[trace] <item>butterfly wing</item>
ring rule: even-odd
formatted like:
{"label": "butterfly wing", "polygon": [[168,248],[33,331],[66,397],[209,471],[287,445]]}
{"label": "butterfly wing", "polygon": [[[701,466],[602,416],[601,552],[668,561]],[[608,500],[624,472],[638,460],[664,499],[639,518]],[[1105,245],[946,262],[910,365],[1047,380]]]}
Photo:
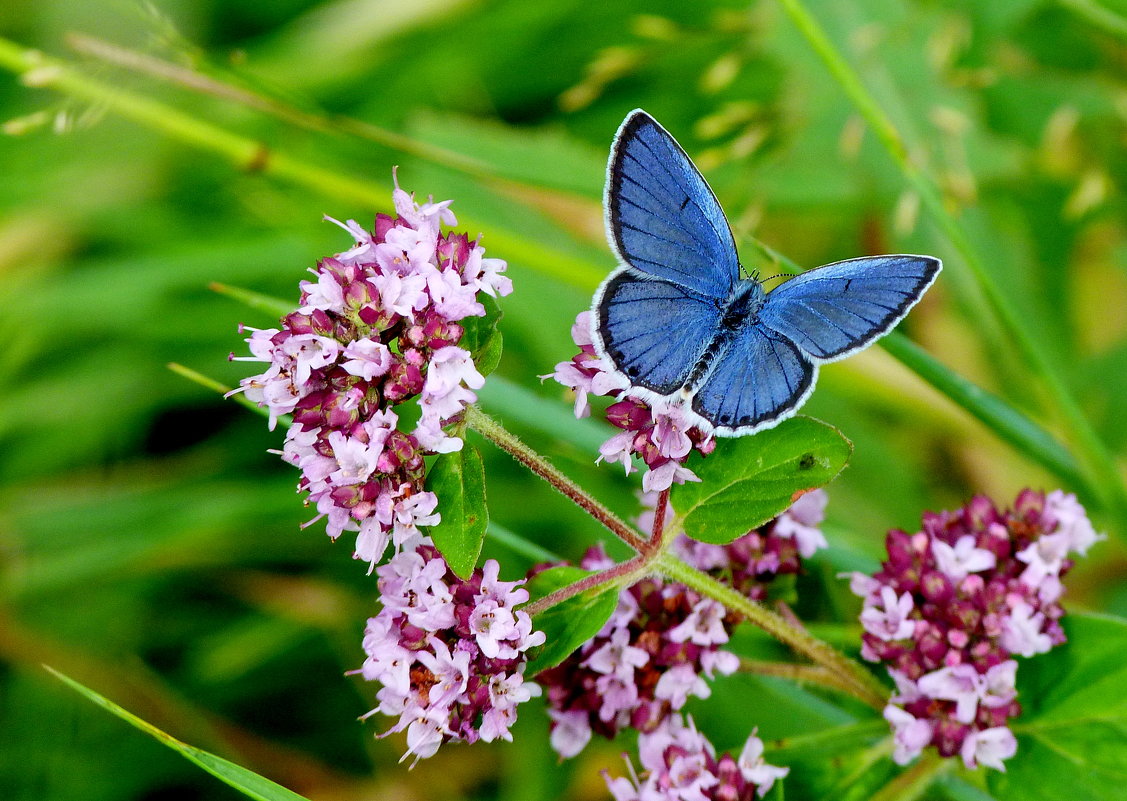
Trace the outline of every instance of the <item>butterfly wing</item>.
{"label": "butterfly wing", "polygon": [[908,255],[891,255],[859,258],[834,263],[808,271],[788,280],[767,294],[758,318],[762,324],[792,341],[815,362],[835,361],[863,349],[893,328],[919,299],[935,279],[941,268],[941,261],[932,257]]}
{"label": "butterfly wing", "polygon": [[716,433],[721,436],[740,436],[771,427],[791,416],[813,391],[818,369],[789,339],[770,331],[750,318],[743,326],[723,341],[712,362],[712,366],[692,398],[692,409],[715,427]]}
{"label": "butterfly wing", "polygon": [[662,280],[644,278],[629,270],[620,270],[606,281],[596,296],[593,338],[601,355],[607,356],[632,384],[662,395],[673,394],[688,381],[691,372],[720,330],[720,312],[715,303],[678,284]]}
{"label": "butterfly wing", "polygon": [[733,236],[720,206],[709,185],[674,138],[645,111],[635,110],[627,116],[612,143],[604,201],[608,239],[619,260],[641,273],[670,281],[707,297],[720,300],[728,298],[739,279],[739,263]]}

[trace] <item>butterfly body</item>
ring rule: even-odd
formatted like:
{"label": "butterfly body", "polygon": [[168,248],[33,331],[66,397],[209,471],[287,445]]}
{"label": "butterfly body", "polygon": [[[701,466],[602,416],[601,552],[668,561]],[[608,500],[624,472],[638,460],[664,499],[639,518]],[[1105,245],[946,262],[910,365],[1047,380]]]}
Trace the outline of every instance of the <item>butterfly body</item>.
{"label": "butterfly body", "polygon": [[933,282],[942,265],[933,257],[905,255],[860,258],[837,262],[796,276],[768,293],[756,278],[743,277],[730,227],[710,187],[675,140],[649,115],[638,109],[627,116],[612,145],[605,199],[608,239],[621,264],[601,285],[593,301],[592,338],[598,355],[609,360],[631,385],[630,392],[648,401],[681,404],[692,422],[721,436],[739,436],[768,428],[794,414],[813,390],[819,364],[850,356],[892,329]]}

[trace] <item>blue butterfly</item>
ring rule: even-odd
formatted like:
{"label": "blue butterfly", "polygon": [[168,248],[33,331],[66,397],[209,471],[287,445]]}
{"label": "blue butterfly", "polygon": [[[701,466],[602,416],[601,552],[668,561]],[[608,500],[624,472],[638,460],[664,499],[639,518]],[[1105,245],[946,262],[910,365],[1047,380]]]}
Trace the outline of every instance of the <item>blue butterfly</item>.
{"label": "blue butterfly", "polygon": [[608,239],[621,265],[603,281],[593,300],[592,336],[596,352],[613,364],[642,399],[682,404],[719,436],[742,436],[774,426],[794,414],[813,392],[819,365],[853,355],[890,331],[922,296],[941,270],[941,261],[928,256],[894,255],[857,258],[826,265],[795,276],[767,293],[756,278],[743,278],[731,229],[712,190],[682,148],[665,129],[641,109],[628,114],[612,143],[604,201]]}

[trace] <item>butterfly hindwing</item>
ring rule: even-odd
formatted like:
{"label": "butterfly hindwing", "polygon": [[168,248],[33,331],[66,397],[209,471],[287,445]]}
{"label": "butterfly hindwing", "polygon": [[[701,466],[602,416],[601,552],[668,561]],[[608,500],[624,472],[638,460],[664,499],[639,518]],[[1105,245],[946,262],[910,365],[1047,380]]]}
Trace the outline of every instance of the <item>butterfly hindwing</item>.
{"label": "butterfly hindwing", "polygon": [[605,282],[595,302],[595,341],[602,351],[631,383],[662,395],[672,394],[685,384],[691,371],[720,330],[720,312],[716,304],[677,284],[662,280],[644,278],[628,270],[621,270]]}
{"label": "butterfly hindwing", "polygon": [[817,362],[833,361],[847,356],[867,346],[890,330],[903,318],[934,280],[941,267],[939,260],[927,256],[891,255],[851,259],[834,263],[805,272],[788,280],[769,293],[758,317],[762,324],[791,340],[806,354]]}
{"label": "butterfly hindwing", "polygon": [[744,325],[723,342],[717,350],[712,366],[693,396],[692,409],[715,426],[717,433],[723,436],[741,435],[772,426],[793,414],[813,390],[817,369],[788,339],[768,331],[750,319]]}
{"label": "butterfly hindwing", "polygon": [[739,279],[739,264],[733,236],[717,199],[699,171],[671,135],[644,111],[636,110],[626,117],[612,145],[604,200],[609,241],[622,262],[642,273],[673,282],[713,299],[728,298]]}

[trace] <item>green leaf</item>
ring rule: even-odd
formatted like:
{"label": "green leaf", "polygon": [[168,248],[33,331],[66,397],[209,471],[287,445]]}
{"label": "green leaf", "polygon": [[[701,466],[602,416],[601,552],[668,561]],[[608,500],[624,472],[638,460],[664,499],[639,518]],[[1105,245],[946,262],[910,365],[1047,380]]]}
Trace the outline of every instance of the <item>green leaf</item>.
{"label": "green leaf", "polygon": [[469,578],[476,565],[488,523],[488,513],[486,505],[484,472],[480,455],[472,445],[466,442],[460,451],[440,455],[433,464],[427,477],[427,488],[435,493],[439,500],[440,523],[430,528],[430,536],[452,570],[463,579]]}
{"label": "green leaf", "polygon": [[847,462],[852,451],[852,444],[831,426],[808,417],[795,417],[775,427],[746,438],[720,441],[712,455],[691,467],[702,481],[675,486],[670,496],[673,508],[682,520],[686,534],[703,542],[725,544],[772,519],[790,506],[796,493],[823,486],[835,478]]}
{"label": "green leaf", "polygon": [[502,345],[502,339],[497,326],[503,314],[495,299],[490,296],[481,294],[478,299],[487,311],[484,317],[467,317],[460,321],[465,331],[459,345],[470,352],[479,372],[484,376],[495,370],[500,360]]}
{"label": "green leaf", "polygon": [[225,783],[247,796],[262,801],[305,801],[304,797],[262,776],[223,758],[184,743],[149,723],[135,716],[106,698],[56,670],[45,665],[47,670],[73,689],[98,705],[156,739]]}
{"label": "green leaf", "polygon": [[474,359],[475,365],[479,373],[484,377],[495,371],[500,362],[503,349],[503,337],[500,331],[494,331],[493,335],[488,339]]}
{"label": "green leaf", "polygon": [[[533,621],[534,629],[545,632],[546,643],[532,650],[526,671],[527,676],[533,676],[560,663],[579,647],[596,635],[616,608],[620,589],[618,584],[612,583],[592,590],[580,593],[536,615]],[[572,566],[560,566],[545,570],[532,578],[528,585],[531,600],[538,600],[591,574],[591,572]]]}
{"label": "green leaf", "polygon": [[1001,801],[1012,799],[1035,801],[1066,798],[1070,801],[1110,801],[1123,798],[1127,775],[1127,661],[1127,622],[1119,617],[1071,614],[1065,621],[1068,643],[1031,660],[1022,662],[1018,671],[1019,698],[1025,710],[1013,727],[1019,743],[1016,755],[1006,762],[1007,772],[988,771],[987,778],[990,792]]}

